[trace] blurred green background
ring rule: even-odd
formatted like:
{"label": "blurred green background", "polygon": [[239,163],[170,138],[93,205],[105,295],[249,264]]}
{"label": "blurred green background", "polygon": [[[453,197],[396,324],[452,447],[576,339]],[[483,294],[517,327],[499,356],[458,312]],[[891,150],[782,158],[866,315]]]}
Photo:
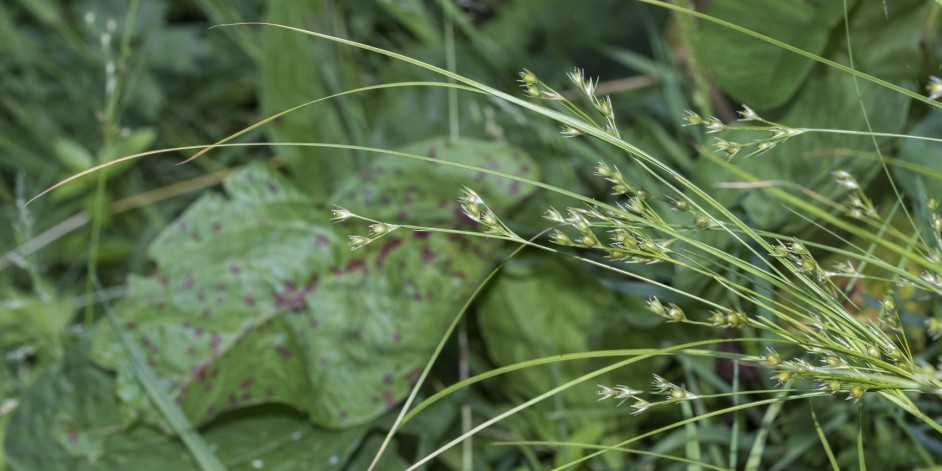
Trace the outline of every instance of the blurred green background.
{"label": "blurred green background", "polygon": [[[849,78],[774,48],[648,5],[623,1],[495,0],[256,1],[250,0],[25,0],[0,2],[0,399],[0,469],[190,469],[203,449],[231,469],[365,469],[442,333],[486,274],[512,250],[497,242],[408,235],[350,254],[344,236],[367,230],[328,222],[331,204],[381,219],[469,229],[454,213],[460,187],[474,187],[520,234],[533,236],[545,227],[544,209],[574,204],[567,199],[459,170],[412,162],[361,149],[263,145],[274,142],[332,143],[391,149],[498,169],[605,199],[605,183],[591,175],[598,160],[632,171],[628,157],[590,140],[561,139],[556,125],[488,97],[421,85],[366,91],[314,104],[240,136],[233,142],[262,144],[219,148],[186,165],[176,165],[197,149],[171,151],[124,162],[76,180],[26,206],[25,201],[70,175],[120,157],[151,150],[211,144],[282,110],[347,90],[384,83],[441,80],[432,74],[392,59],[274,28],[212,25],[260,21],[280,23],[351,39],[442,66],[510,93],[524,67],[567,94],[566,74],[574,65],[599,78],[599,94],[611,94],[624,137],[710,187],[730,175],[694,150],[711,142],[699,129],[681,127],[684,109],[732,120],[739,102],[793,126],[861,127],[860,103]],[[471,308],[457,338],[449,341],[420,398],[471,374],[537,357],[612,348],[661,347],[716,334],[669,325],[643,312],[643,300],[652,293],[682,304],[660,289],[544,254],[526,252],[514,258]],[[596,400],[594,384],[584,384],[503,421],[470,444],[474,469],[542,469],[581,456],[583,450],[493,447],[489,443],[526,438],[604,444],[680,419],[689,409],[639,417]],[[476,424],[609,361],[566,362],[499,378],[446,398],[402,429],[378,469],[401,469],[466,430],[461,411]],[[848,1],[859,69],[913,89],[938,69],[939,45],[933,2]],[[841,2],[727,2],[702,2],[711,13],[837,60],[846,60]],[[872,161],[846,156],[873,152],[866,139],[808,137],[742,165],[761,177],[794,178],[827,195],[828,170],[840,166],[867,182],[877,177]],[[604,376],[601,384],[646,385],[652,373],[670,374],[706,391],[729,390],[729,364],[658,359]],[[808,431],[807,409],[779,418],[782,433],[769,438],[765,459],[771,469],[814,469],[827,463]],[[893,93],[862,84],[874,127],[886,132],[939,128],[937,120]],[[716,197],[760,227],[794,233],[815,230],[762,194],[717,189]],[[699,437],[710,460],[726,462],[733,420],[744,423],[740,445],[745,451],[761,410],[734,419],[704,423]],[[639,274],[706,296],[720,296],[721,286],[667,267],[638,267]],[[901,416],[874,405],[873,448],[899,440]],[[608,453],[590,469],[662,469],[653,457]],[[825,427],[852,444],[855,429],[840,428],[857,411],[839,406],[817,411]],[[920,453],[897,452],[884,470],[908,466],[942,450],[938,437],[920,436]],[[643,444],[650,451],[683,456],[688,438],[681,429]],[[463,469],[468,452],[459,446],[444,453],[433,469]],[[918,148],[900,151],[899,157],[938,167]],[[931,190],[939,183],[900,173],[901,182]],[[179,439],[181,427],[198,429],[196,442]],[[766,372],[749,371],[747,380],[760,389]],[[153,387],[173,404],[159,408]],[[838,458],[854,462],[856,451],[848,447]],[[656,182],[639,177],[638,186],[656,189]],[[115,309],[115,325],[108,324],[106,305]],[[92,272],[103,286],[96,297]]]}

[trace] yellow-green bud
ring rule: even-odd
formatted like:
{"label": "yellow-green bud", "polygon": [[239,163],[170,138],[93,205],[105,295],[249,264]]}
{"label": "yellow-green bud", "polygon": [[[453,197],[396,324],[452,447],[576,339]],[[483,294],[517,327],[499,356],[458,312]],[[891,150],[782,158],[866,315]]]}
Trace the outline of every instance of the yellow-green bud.
{"label": "yellow-green bud", "polygon": [[538,77],[532,72],[525,69],[519,73],[520,79],[524,84],[529,85],[536,85],[539,81]]}

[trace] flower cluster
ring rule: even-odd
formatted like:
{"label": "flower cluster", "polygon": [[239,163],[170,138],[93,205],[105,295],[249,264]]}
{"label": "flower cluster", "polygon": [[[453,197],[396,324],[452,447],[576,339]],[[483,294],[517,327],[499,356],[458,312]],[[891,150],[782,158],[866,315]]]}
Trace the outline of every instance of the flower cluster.
{"label": "flower cluster", "polygon": [[851,195],[849,196],[845,212],[848,216],[858,219],[866,217],[875,219],[879,219],[879,215],[871,200],[867,197],[854,177],[844,170],[837,170],[830,173],[834,178],[837,185],[850,191]]}
{"label": "flower cluster", "polygon": [[500,236],[517,238],[517,236],[502,222],[477,193],[467,187],[462,189],[462,194],[459,200],[460,205],[465,215],[472,220],[481,224],[486,228],[485,233]]}
{"label": "flower cluster", "polygon": [[[598,84],[598,79],[594,79],[587,77],[582,69],[575,68],[567,74],[571,82],[592,105],[605,121],[603,128],[608,134],[616,137],[620,137],[615,120],[615,116],[610,95],[600,98],[596,95]],[[564,126],[563,133],[565,136],[567,130]]]}
{"label": "flower cluster", "polygon": [[748,157],[764,153],[792,137],[802,134],[808,130],[797,128],[793,128],[769,121],[761,117],[750,107],[743,105],[743,110],[739,112],[740,117],[739,121],[746,122],[756,122],[760,125],[731,125],[724,123],[718,118],[713,116],[705,118],[690,110],[685,111],[682,117],[686,125],[697,126],[703,126],[707,129],[707,133],[715,133],[728,130],[756,131],[768,133],[768,137],[743,143],[726,140],[718,137],[714,138],[714,149],[727,155],[727,159],[731,159],[745,149],[754,149],[745,156]]}
{"label": "flower cluster", "polygon": [[619,406],[631,398],[634,402],[631,406],[633,415],[637,415],[650,408],[653,404],[637,396],[643,392],[641,392],[622,385],[618,385],[612,388],[602,385],[598,385],[599,389],[596,394],[600,397],[598,401],[602,401],[610,398],[621,399],[617,406]]}
{"label": "flower cluster", "polygon": [[836,274],[832,272],[828,272],[821,268],[805,245],[797,239],[793,239],[790,243],[785,243],[778,240],[772,247],[771,257],[787,260],[793,263],[798,272],[809,275],[814,279],[823,283],[830,276]]}
{"label": "flower cluster", "polygon": [[655,374],[652,383],[652,385],[656,393],[664,395],[668,397],[670,401],[677,402],[687,400],[697,399],[698,396],[683,388],[675,384],[670,382]]}
{"label": "flower cluster", "polygon": [[634,400],[631,406],[633,415],[637,415],[656,405],[675,403],[683,401],[698,399],[699,397],[687,390],[672,383],[657,375],[653,375],[652,388],[652,394],[668,396],[666,400],[652,403],[639,397],[642,392],[623,385],[619,385],[612,387],[602,385],[598,385],[599,390],[595,394],[600,397],[598,401],[606,400],[611,398],[620,399],[618,406],[629,400]]}
{"label": "flower cluster", "polygon": [[367,236],[357,235],[349,236],[348,243],[352,250],[359,249],[388,234],[400,228],[401,226],[389,224],[359,216],[344,208],[338,207],[332,211],[332,220],[336,222],[342,222],[351,219],[355,219],[364,220],[370,222],[367,232]]}
{"label": "flower cluster", "polygon": [[942,79],[936,76],[930,76],[928,84],[926,85],[926,89],[929,93],[929,98],[934,100],[942,97]]}
{"label": "flower cluster", "polygon": [[749,319],[747,315],[740,311],[731,311],[723,312],[716,310],[710,312],[710,322],[714,327],[727,328],[740,328],[745,326],[749,323]]}
{"label": "flower cluster", "polygon": [[669,322],[680,322],[686,320],[686,316],[683,310],[675,304],[671,303],[666,306],[661,303],[657,298],[652,296],[647,300],[646,305],[649,310],[657,315],[665,318]]}
{"label": "flower cluster", "polygon": [[527,96],[534,98],[554,100],[563,100],[563,97],[558,93],[548,87],[531,71],[525,69],[519,73],[519,81]]}

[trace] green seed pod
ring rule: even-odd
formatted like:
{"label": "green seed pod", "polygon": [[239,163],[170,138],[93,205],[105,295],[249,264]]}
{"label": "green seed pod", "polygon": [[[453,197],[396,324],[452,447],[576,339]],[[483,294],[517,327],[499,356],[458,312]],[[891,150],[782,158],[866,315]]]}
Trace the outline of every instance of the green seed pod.
{"label": "green seed pod", "polygon": [[562,232],[557,230],[553,235],[553,242],[559,245],[567,246],[572,245],[572,242],[568,235]]}
{"label": "green seed pod", "polygon": [[612,176],[612,172],[610,168],[607,164],[603,163],[599,163],[596,168],[596,174],[602,177],[608,177]]}
{"label": "green seed pod", "polygon": [[496,216],[490,212],[486,212],[481,218],[481,222],[489,227],[495,227],[498,223]]}
{"label": "green seed pod", "polygon": [[584,245],[591,247],[596,245],[597,244],[597,240],[593,235],[589,234],[585,234],[580,238],[580,242]]}
{"label": "green seed pod", "polygon": [[726,326],[726,318],[725,314],[717,311],[713,311],[711,317],[711,322],[716,326]]}
{"label": "green seed pod", "polygon": [[772,379],[776,380],[780,385],[784,385],[786,383],[791,379],[792,375],[791,371],[781,371],[772,377]]}
{"label": "green seed pod", "polygon": [[389,232],[390,228],[387,224],[383,223],[376,223],[369,226],[369,233],[372,237],[376,237],[385,234]]}
{"label": "green seed pod", "polygon": [[828,355],[825,359],[825,364],[830,367],[835,368],[843,365],[843,360],[839,357],[835,355]]}
{"label": "green seed pod", "polygon": [[866,351],[869,356],[879,359],[881,356],[880,350],[876,347],[872,345],[866,347]]}
{"label": "green seed pod", "polygon": [[796,254],[802,255],[807,254],[809,253],[807,249],[801,242],[795,241],[791,243],[791,251]]}
{"label": "green seed pod", "polygon": [[674,203],[674,209],[681,212],[685,212],[689,210],[689,206],[687,202],[683,200],[679,200]]}
{"label": "green seed pod", "polygon": [[832,393],[836,393],[840,391],[841,389],[841,384],[839,381],[835,380],[830,380],[825,382],[825,388]]}
{"label": "green seed pod", "polygon": [[370,239],[366,237],[360,236],[349,236],[349,246],[353,249],[357,249],[369,243]]}
{"label": "green seed pod", "polygon": [[770,349],[764,358],[767,363],[773,366],[779,366],[782,362],[780,355],[775,351]]}
{"label": "green seed pod", "polygon": [[679,322],[685,320],[685,315],[683,311],[679,307],[675,305],[671,305],[671,307],[667,313],[668,319],[672,322]]}
{"label": "green seed pod", "polygon": [[688,110],[683,113],[682,119],[687,123],[684,125],[698,125],[704,122],[703,121],[702,117],[693,111]]}
{"label": "green seed pod", "polygon": [[535,86],[531,85],[527,87],[526,86],[525,92],[526,90],[526,94],[533,98],[538,98],[542,96],[541,91]]}
{"label": "green seed pod", "polygon": [[617,184],[613,186],[613,191],[617,194],[628,194],[632,193],[632,189],[628,186],[623,184]]}
{"label": "green seed pod", "polygon": [[815,270],[816,266],[815,262],[811,259],[807,258],[803,258],[800,264],[802,270],[805,271],[810,271]]}
{"label": "green seed pod", "polygon": [[747,324],[747,319],[746,315],[740,312],[731,312],[726,314],[726,318],[725,322],[729,327],[736,328],[742,327]]}
{"label": "green seed pod", "polygon": [[893,347],[886,350],[886,355],[892,360],[896,362],[902,361],[905,358],[903,352],[897,348]]}
{"label": "green seed pod", "polygon": [[891,312],[896,310],[896,308],[895,301],[893,297],[889,295],[887,295],[884,299],[882,304],[885,311]]}
{"label": "green seed pod", "polygon": [[856,384],[850,387],[850,396],[855,399],[859,399],[866,393],[866,389],[863,385]]}
{"label": "green seed pod", "polygon": [[520,79],[524,84],[529,85],[536,85],[539,81],[538,77],[532,72],[525,69],[519,73]]}
{"label": "green seed pod", "polygon": [[780,244],[773,247],[773,256],[777,257],[782,258],[786,257],[788,254],[788,248],[785,246]]}
{"label": "green seed pod", "polygon": [[600,101],[598,109],[601,114],[606,117],[613,117],[613,112],[612,107],[608,99]]}
{"label": "green seed pod", "polygon": [[480,214],[481,215],[479,206],[475,203],[471,202],[467,202],[462,205],[462,208],[471,218],[476,219],[480,218]]}
{"label": "green seed pod", "polygon": [[656,314],[661,316],[665,316],[665,310],[661,302],[655,297],[650,297],[646,303],[649,310]]}

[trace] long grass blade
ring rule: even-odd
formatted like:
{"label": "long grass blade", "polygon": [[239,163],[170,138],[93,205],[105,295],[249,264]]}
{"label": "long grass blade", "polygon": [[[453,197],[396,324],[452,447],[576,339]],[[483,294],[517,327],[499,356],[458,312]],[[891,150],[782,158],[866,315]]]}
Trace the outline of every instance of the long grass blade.
{"label": "long grass blade", "polygon": [[109,323],[126,354],[132,371],[154,404],[189,451],[202,471],[221,471],[227,469],[210,450],[207,444],[186,416],[173,400],[161,386],[153,372],[147,365],[142,352],[131,342],[126,337],[107,299],[100,294],[104,291],[96,273],[92,272],[90,276],[99,295]]}

